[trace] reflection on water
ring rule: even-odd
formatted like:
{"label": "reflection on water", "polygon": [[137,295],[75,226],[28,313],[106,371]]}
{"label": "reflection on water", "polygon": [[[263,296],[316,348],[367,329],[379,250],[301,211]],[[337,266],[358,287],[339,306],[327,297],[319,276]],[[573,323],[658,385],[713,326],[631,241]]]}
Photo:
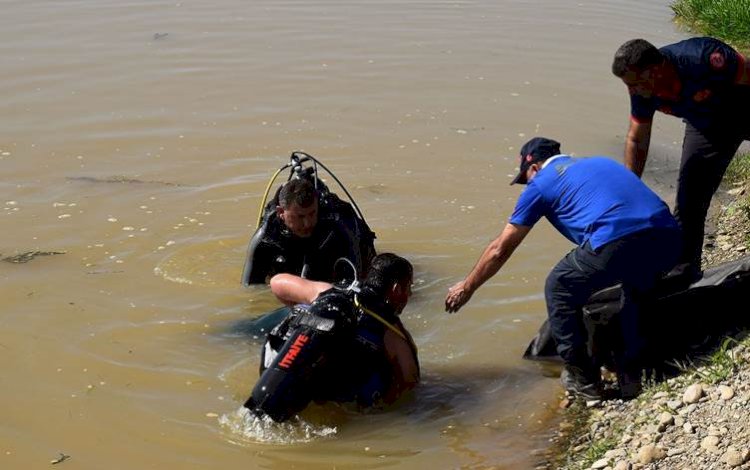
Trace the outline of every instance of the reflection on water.
{"label": "reflection on water", "polygon": [[[485,244],[500,231],[520,190],[508,185],[518,147],[537,132],[561,141],[566,152],[620,156],[627,123],[627,91],[608,71],[613,52],[624,40],[643,36],[660,45],[677,39],[667,2],[605,0],[586,3],[508,0],[271,1],[155,2],[132,1],[64,2],[4,2],[0,40],[0,230],[0,256],[29,262],[0,262],[0,353],[3,357],[0,468],[36,468],[64,453],[81,469],[111,467],[183,469],[226,468],[531,468],[536,462],[529,452],[544,446],[554,424],[558,381],[519,358],[545,315],[542,293],[545,275],[570,246],[545,223],[533,232],[501,273],[485,285],[458,315],[444,314],[444,292],[473,266]],[[336,406],[313,406],[292,429],[274,429],[238,411],[258,376],[259,340],[231,329],[280,306],[265,287],[242,288],[238,280],[267,179],[297,149],[320,158],[347,185],[377,236],[376,249],[404,255],[415,264],[415,294],[402,317],[419,347],[424,382],[411,399],[390,410],[361,414]],[[676,168],[680,132],[678,120],[657,121],[650,162],[668,170]]]}
{"label": "reflection on water", "polygon": [[[230,266],[242,261],[235,252],[236,240],[209,240],[182,246],[172,250],[160,261],[154,269],[154,274],[168,281],[182,284],[197,285],[203,287],[231,285],[238,280],[229,277],[235,273],[227,270],[225,266]],[[161,251],[175,244],[171,239],[155,249]],[[197,218],[192,217],[187,220],[187,223],[202,224]]]}

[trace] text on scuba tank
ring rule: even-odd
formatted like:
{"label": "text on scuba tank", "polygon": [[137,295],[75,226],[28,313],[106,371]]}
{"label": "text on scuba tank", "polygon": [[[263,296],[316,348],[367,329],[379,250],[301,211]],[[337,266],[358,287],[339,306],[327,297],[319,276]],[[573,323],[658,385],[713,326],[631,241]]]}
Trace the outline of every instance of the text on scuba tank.
{"label": "text on scuba tank", "polygon": [[305,344],[308,340],[308,336],[301,334],[297,336],[294,342],[290,348],[279,363],[279,367],[285,368],[289,368],[294,360]]}

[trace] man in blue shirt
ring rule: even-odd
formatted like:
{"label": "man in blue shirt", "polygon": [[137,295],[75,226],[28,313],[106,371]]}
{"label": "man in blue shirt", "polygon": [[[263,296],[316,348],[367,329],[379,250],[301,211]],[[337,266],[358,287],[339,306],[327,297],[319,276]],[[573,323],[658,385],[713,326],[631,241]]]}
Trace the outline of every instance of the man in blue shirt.
{"label": "man in blue shirt", "polygon": [[520,171],[511,183],[527,184],[519,199],[507,225],[499,236],[487,246],[477,263],[465,279],[450,288],[445,303],[447,312],[457,312],[481,285],[498,272],[539,219],[545,216],[557,230],[577,246],[554,267],[546,280],[545,294],[551,331],[566,367],[561,378],[567,390],[589,399],[601,399],[601,382],[599,370],[587,352],[587,335],[582,316],[582,308],[593,292],[622,282],[625,301],[620,315],[622,342],[617,366],[621,392],[624,397],[633,397],[640,389],[639,353],[642,347],[633,297],[650,289],[660,276],[674,266],[679,252],[680,240],[677,225],[666,204],[631,172],[622,165],[606,157],[577,158],[560,154],[560,143],[537,136],[522,146],[520,157]]}
{"label": "man in blue shirt", "polygon": [[700,270],[705,220],[712,196],[718,188],[728,165],[742,141],[750,139],[750,119],[747,115],[750,104],[750,64],[745,57],[726,44],[714,38],[702,37],[686,40],[659,48],[642,39],[634,39],[623,44],[616,52],[612,67],[613,74],[618,77],[627,85],[631,102],[630,127],[626,138],[624,164],[640,177],[644,169],[649,147],[653,118],[656,110],[682,118],[686,123],[674,214],[683,232],[683,251],[679,262],[695,273]]}

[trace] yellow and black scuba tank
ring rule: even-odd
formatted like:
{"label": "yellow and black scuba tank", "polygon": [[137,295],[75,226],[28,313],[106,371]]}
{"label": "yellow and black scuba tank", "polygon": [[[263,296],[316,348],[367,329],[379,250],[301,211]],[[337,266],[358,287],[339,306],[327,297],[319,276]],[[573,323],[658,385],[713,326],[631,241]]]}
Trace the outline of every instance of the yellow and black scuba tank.
{"label": "yellow and black scuba tank", "polygon": [[[242,275],[242,285],[265,283],[272,274],[285,272],[316,280],[332,282],[336,280],[333,268],[337,259],[344,257],[355,266],[358,276],[363,276],[375,252],[374,243],[375,235],[366,222],[359,208],[347,190],[334,174],[317,159],[303,152],[293,152],[289,162],[278,169],[270,180],[261,203],[256,230],[249,243]],[[315,240],[302,240],[291,235],[277,215],[279,187],[271,200],[267,202],[268,195],[276,178],[288,168],[290,172],[286,181],[297,178],[309,179],[316,189],[319,202],[319,220]],[[338,184],[351,202],[342,201],[319,177],[318,167],[326,171]]]}
{"label": "yellow and black scuba tank", "polygon": [[[300,412],[312,401],[333,401],[341,403],[355,403],[361,407],[370,407],[379,402],[392,384],[392,367],[385,351],[384,334],[386,328],[395,328],[398,320],[394,312],[367,289],[360,290],[355,283],[347,288],[335,287],[324,292],[310,305],[298,305],[293,308],[291,314],[268,334],[261,352],[260,376],[244,406],[259,416],[268,416],[275,421],[283,422]],[[381,314],[376,314],[358,301],[360,294],[368,305],[375,307]]]}
{"label": "yellow and black scuba tank", "polygon": [[296,306],[288,317],[269,334],[261,356],[261,375],[244,406],[259,416],[268,416],[276,422],[284,422],[304,409],[317,395],[321,380],[327,375],[325,371],[337,355],[345,354],[347,339],[352,337],[357,321],[357,313],[350,295],[344,291],[334,288],[325,292],[310,306]]}

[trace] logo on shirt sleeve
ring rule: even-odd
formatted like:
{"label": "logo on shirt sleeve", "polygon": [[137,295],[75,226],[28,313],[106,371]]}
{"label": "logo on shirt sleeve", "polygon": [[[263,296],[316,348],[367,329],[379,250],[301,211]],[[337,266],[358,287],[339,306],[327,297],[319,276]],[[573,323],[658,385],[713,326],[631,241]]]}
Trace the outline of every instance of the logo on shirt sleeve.
{"label": "logo on shirt sleeve", "polygon": [[673,113],[673,109],[671,106],[664,104],[658,108],[662,113],[672,115]]}
{"label": "logo on shirt sleeve", "polygon": [[726,64],[726,60],[724,54],[718,51],[711,53],[710,58],[710,63],[712,68],[717,70],[721,70],[725,68]]}
{"label": "logo on shirt sleeve", "polygon": [[705,89],[697,92],[693,95],[693,100],[696,102],[700,102],[704,101],[710,97],[712,93],[710,89]]}

